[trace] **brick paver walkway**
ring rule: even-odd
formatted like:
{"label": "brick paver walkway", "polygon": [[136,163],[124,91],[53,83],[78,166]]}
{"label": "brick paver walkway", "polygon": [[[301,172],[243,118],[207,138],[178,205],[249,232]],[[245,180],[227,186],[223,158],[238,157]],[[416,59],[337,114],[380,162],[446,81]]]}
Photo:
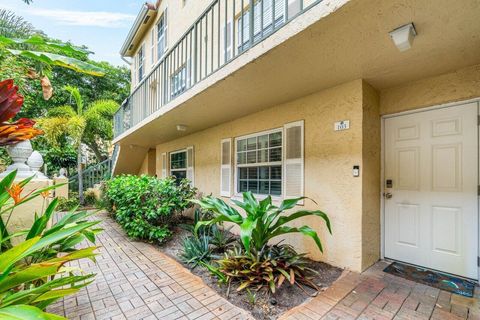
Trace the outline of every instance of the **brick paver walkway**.
{"label": "brick paver walkway", "polygon": [[103,220],[100,226],[105,230],[96,238],[100,253],[97,257],[97,263],[86,261],[76,265],[86,272],[92,272],[97,274],[95,282],[84,288],[75,296],[70,296],[50,306],[47,311],[61,315],[73,320],[104,319],[194,319],[202,320],[215,319],[252,319],[248,313],[230,303],[204,284],[201,279],[194,275],[174,260],[160,252],[155,246],[140,242],[131,241],[125,235],[117,223],[102,212],[94,218]]}
{"label": "brick paver walkway", "polygon": [[351,272],[344,272],[343,276],[324,292],[311,300],[285,313],[280,319],[284,320],[303,319],[301,320],[324,319],[332,320],[337,319],[374,319],[378,320],[385,319],[405,320],[410,319],[449,319],[453,320],[468,319],[480,320],[480,292],[477,286],[474,298],[467,298],[388,274],[381,271],[389,264],[385,262],[379,262],[362,274]]}
{"label": "brick paver walkway", "polygon": [[[119,225],[103,213],[96,216],[103,221],[101,227],[106,230],[98,236],[98,244],[101,248],[96,264],[87,260],[76,266],[87,272],[98,273],[95,282],[83,289],[75,296],[71,296],[50,306],[48,311],[62,315],[70,319],[197,319],[201,320],[216,319],[253,319],[250,314],[230,303],[204,284],[201,279],[192,274],[181,265],[158,250],[155,246],[129,240],[124,234]],[[280,320],[355,319],[480,319],[480,293],[477,287],[475,298],[469,299],[381,272],[388,263],[380,262],[362,274],[346,271],[330,288],[301,305],[280,316]]]}

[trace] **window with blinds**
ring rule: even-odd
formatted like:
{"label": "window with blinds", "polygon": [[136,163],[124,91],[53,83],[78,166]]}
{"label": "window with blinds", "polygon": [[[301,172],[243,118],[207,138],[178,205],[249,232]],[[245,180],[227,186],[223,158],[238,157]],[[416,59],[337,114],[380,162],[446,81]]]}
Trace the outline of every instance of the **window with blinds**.
{"label": "window with blinds", "polygon": [[254,136],[250,136],[236,139],[236,153],[237,179],[236,192],[239,193],[250,191],[255,194],[281,196],[282,192],[282,130],[277,130],[272,132],[262,133]]}
{"label": "window with blinds", "polygon": [[[286,14],[285,0],[260,0],[255,3],[253,11],[254,11],[254,36],[253,43],[257,42],[270,33],[285,23],[285,16],[292,17],[295,12],[300,10],[301,0],[289,0],[288,5],[288,13]],[[244,12],[237,20],[237,30],[238,48],[239,52],[247,49],[250,45],[250,10],[248,7]]]}
{"label": "window with blinds", "polygon": [[167,49],[167,10],[166,8],[163,14],[159,20],[157,24],[157,50],[158,60],[160,60],[163,56]]}

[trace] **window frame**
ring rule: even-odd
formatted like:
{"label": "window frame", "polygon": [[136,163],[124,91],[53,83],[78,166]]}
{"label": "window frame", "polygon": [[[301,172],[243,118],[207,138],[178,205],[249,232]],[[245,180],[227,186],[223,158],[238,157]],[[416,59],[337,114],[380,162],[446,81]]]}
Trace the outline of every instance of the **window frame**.
{"label": "window frame", "polygon": [[[168,153],[168,175],[171,176],[172,176],[172,172],[181,171],[185,171],[185,176],[187,176],[188,166],[188,159],[187,148],[183,149],[182,149],[174,151]],[[171,165],[172,163],[172,155],[176,154],[180,154],[178,153],[185,153],[185,168],[182,168],[172,169]]]}
{"label": "window frame", "polygon": [[151,64],[152,66],[155,65],[156,61],[156,55],[155,51],[156,47],[156,34],[155,29],[154,27],[151,31],[151,49]]}
{"label": "window frame", "polygon": [[[242,199],[242,193],[238,192],[239,176],[239,168],[258,167],[264,166],[268,167],[280,165],[281,169],[281,178],[280,182],[281,186],[281,193],[278,195],[264,194],[254,193],[257,199],[264,199],[271,195],[272,200],[277,201],[282,201],[285,193],[284,188],[285,177],[284,176],[284,154],[285,142],[284,127],[278,127],[276,128],[270,129],[236,137],[233,140],[233,145],[232,149],[234,153],[234,162],[232,168],[234,172],[234,183],[233,187],[232,198],[237,199]],[[268,135],[273,133],[280,133],[282,137],[281,150],[281,161],[272,162],[268,162],[249,164],[245,164],[239,165],[238,160],[237,143],[239,140],[243,140],[264,135]]]}
{"label": "window frame", "polygon": [[139,83],[144,79],[145,75],[145,66],[146,68],[145,61],[145,42],[143,42],[139,48],[138,52],[137,53],[137,61],[138,59],[137,70],[138,82],[136,83]]}
{"label": "window frame", "polygon": [[[165,9],[160,17],[157,21],[155,25],[156,33],[156,43],[157,57],[157,61],[159,61],[164,57],[168,50],[167,38],[168,26],[168,18],[167,16],[168,12],[166,7]],[[159,41],[160,39],[160,35],[159,31],[160,31],[159,25],[162,20],[163,22],[163,53],[160,49],[159,46],[161,42]]]}
{"label": "window frame", "polygon": [[[187,65],[188,67],[188,62],[186,62],[177,69],[170,77],[170,94],[171,98],[174,98],[178,96],[187,90],[189,84],[188,81],[188,72]],[[175,87],[175,81],[178,81],[178,87]]]}
{"label": "window frame", "polygon": [[[271,21],[263,19],[263,24],[259,22],[259,29],[256,33],[254,29],[254,32],[253,43],[255,44],[262,40],[262,36],[273,34],[277,30],[286,23],[288,19],[286,18],[288,9],[288,4],[285,6],[284,0],[269,0],[271,5],[270,11],[272,11],[278,2],[283,9],[277,18],[279,12],[275,11],[275,17],[272,17]],[[237,34],[236,37],[237,41],[236,48],[239,52],[244,52],[250,48],[250,25],[249,27],[250,19],[250,5],[247,5],[242,14],[240,11],[235,17],[236,30]],[[263,12],[268,11],[265,7],[265,0],[257,0],[254,4],[254,28],[257,22],[255,19],[258,11],[257,6],[261,7]],[[242,41],[242,20],[244,20],[243,25],[244,34],[243,35],[243,44]],[[259,15],[260,22],[262,20]]]}

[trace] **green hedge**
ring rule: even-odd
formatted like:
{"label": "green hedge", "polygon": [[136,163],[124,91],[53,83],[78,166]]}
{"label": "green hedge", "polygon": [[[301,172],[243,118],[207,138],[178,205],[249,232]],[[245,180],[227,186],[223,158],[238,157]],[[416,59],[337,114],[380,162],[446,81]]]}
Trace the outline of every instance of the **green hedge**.
{"label": "green hedge", "polygon": [[183,180],[178,182],[173,178],[160,179],[144,175],[140,176],[126,175],[121,175],[106,182],[105,186],[104,195],[107,204],[115,218],[124,229],[130,237],[152,241],[162,242],[171,235],[170,226],[177,216],[192,205],[190,201],[196,194],[196,189],[191,187],[188,180]]}

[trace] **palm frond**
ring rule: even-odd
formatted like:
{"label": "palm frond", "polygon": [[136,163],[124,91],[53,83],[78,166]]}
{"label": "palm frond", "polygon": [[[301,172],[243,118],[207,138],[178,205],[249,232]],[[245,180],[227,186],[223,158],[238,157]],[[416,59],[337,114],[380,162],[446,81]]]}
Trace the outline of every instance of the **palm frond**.
{"label": "palm frond", "polygon": [[79,90],[77,87],[73,87],[73,86],[68,85],[63,88],[68,92],[69,92],[74,101],[77,108],[77,113],[78,115],[82,115],[83,113],[83,100]]}

